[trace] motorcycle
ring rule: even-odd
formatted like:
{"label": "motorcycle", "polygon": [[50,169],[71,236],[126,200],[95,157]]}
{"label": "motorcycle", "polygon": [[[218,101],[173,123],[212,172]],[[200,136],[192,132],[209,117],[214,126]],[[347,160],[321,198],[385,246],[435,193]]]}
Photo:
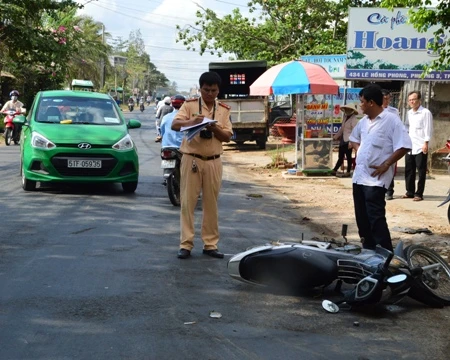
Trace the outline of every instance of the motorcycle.
{"label": "motorcycle", "polygon": [[128,108],[131,113],[134,109],[134,103],[130,103],[129,101],[128,106]]}
{"label": "motorcycle", "polygon": [[9,146],[13,141],[16,145],[19,144],[20,136],[20,132],[19,132],[17,127],[13,122],[13,120],[16,115],[20,115],[23,111],[10,110],[6,110],[2,113],[6,115],[4,119],[4,131],[5,145]]}
{"label": "motorcycle", "polygon": [[143,112],[145,110],[144,103],[140,103],[140,111]]}
{"label": "motorcycle", "polygon": [[[432,250],[421,245],[411,245],[405,248],[400,241],[393,253],[378,246],[375,250],[363,249],[357,245],[351,245],[347,243],[344,235],[345,242],[305,240],[298,243],[274,243],[255,247],[233,256],[228,262],[228,272],[232,278],[251,284],[304,292],[319,287],[324,288],[336,281],[335,290],[344,297],[336,304],[324,299],[322,307],[329,312],[338,312],[340,303],[356,307],[370,304],[393,304],[408,296],[431,307],[441,307],[450,305],[450,267],[442,257]],[[348,284],[352,290],[341,291],[343,283]]]}
{"label": "motorcycle", "polygon": [[166,147],[161,149],[161,167],[163,170],[164,184],[167,188],[169,198],[171,202],[174,206],[180,206],[180,170],[182,154],[178,148],[172,147]]}
{"label": "motorcycle", "polygon": [[[439,207],[449,203],[448,209],[447,212],[447,217],[450,225],[450,190],[449,188],[447,198],[439,205],[437,206]],[[450,152],[446,157],[442,158],[443,161],[447,161],[449,170],[449,174],[450,172]],[[447,145],[450,148],[449,142],[448,140]]]}

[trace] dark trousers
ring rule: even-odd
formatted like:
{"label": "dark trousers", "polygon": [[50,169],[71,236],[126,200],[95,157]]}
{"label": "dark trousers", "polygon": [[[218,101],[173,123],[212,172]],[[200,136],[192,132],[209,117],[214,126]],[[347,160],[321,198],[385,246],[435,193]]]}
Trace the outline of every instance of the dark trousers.
{"label": "dark trousers", "polygon": [[368,249],[375,249],[377,244],[391,251],[393,250],[390,233],[387,224],[385,213],[385,197],[386,189],[382,187],[358,185],[359,184],[353,184],[353,196],[356,222],[358,227],[358,232],[361,239],[363,239],[363,248]]}
{"label": "dark trousers", "polygon": [[[421,152],[421,153],[415,155],[405,154],[405,175],[406,195],[413,197],[414,196],[423,197],[424,190],[425,186],[427,165],[427,158],[428,154],[425,154]],[[417,190],[415,186],[416,175],[416,168],[418,173],[418,177]]]}
{"label": "dark trousers", "polygon": [[352,149],[348,148],[349,143],[347,142],[341,142],[339,146],[338,160],[334,168],[335,171],[337,171],[344,161],[344,156],[346,157],[347,161],[347,172],[350,173],[352,166]]}

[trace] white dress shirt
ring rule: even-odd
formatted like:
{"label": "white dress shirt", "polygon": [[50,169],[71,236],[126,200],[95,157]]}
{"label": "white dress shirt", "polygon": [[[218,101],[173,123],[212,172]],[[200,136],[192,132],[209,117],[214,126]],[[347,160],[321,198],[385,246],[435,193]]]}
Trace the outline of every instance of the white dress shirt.
{"label": "white dress shirt", "polygon": [[370,176],[375,170],[369,166],[379,166],[384,162],[397,150],[401,148],[410,149],[412,148],[411,140],[403,124],[398,116],[388,111],[384,111],[371,121],[367,115],[362,118],[353,130],[350,137],[350,142],[360,143],[356,158],[356,167],[352,179],[353,183],[369,186],[378,186],[388,188],[394,175],[394,164],[392,164],[386,172],[379,176]]}
{"label": "white dress shirt", "polygon": [[433,117],[430,111],[424,107],[420,106],[415,112],[412,108],[408,112],[409,133],[412,143],[412,149],[411,154],[416,155],[422,152],[422,147],[425,142],[429,142],[431,138],[433,131]]}

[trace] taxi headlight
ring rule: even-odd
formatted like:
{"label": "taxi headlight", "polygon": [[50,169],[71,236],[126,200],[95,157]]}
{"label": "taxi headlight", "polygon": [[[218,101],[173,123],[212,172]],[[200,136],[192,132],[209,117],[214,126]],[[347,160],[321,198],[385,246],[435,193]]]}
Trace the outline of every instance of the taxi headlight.
{"label": "taxi headlight", "polygon": [[134,144],[129,134],[126,135],[126,136],[122,138],[122,139],[112,146],[113,149],[121,151],[128,150],[132,149],[134,146]]}
{"label": "taxi headlight", "polygon": [[43,136],[36,132],[33,132],[32,135],[31,143],[32,147],[37,148],[44,150],[49,150],[55,148],[56,146],[55,144]]}

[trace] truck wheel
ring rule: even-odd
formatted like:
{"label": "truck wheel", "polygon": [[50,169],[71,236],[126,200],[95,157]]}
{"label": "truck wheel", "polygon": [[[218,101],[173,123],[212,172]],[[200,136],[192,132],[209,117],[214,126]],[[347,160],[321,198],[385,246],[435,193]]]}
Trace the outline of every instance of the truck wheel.
{"label": "truck wheel", "polygon": [[256,143],[259,148],[259,149],[264,150],[266,149],[266,140],[257,140]]}

